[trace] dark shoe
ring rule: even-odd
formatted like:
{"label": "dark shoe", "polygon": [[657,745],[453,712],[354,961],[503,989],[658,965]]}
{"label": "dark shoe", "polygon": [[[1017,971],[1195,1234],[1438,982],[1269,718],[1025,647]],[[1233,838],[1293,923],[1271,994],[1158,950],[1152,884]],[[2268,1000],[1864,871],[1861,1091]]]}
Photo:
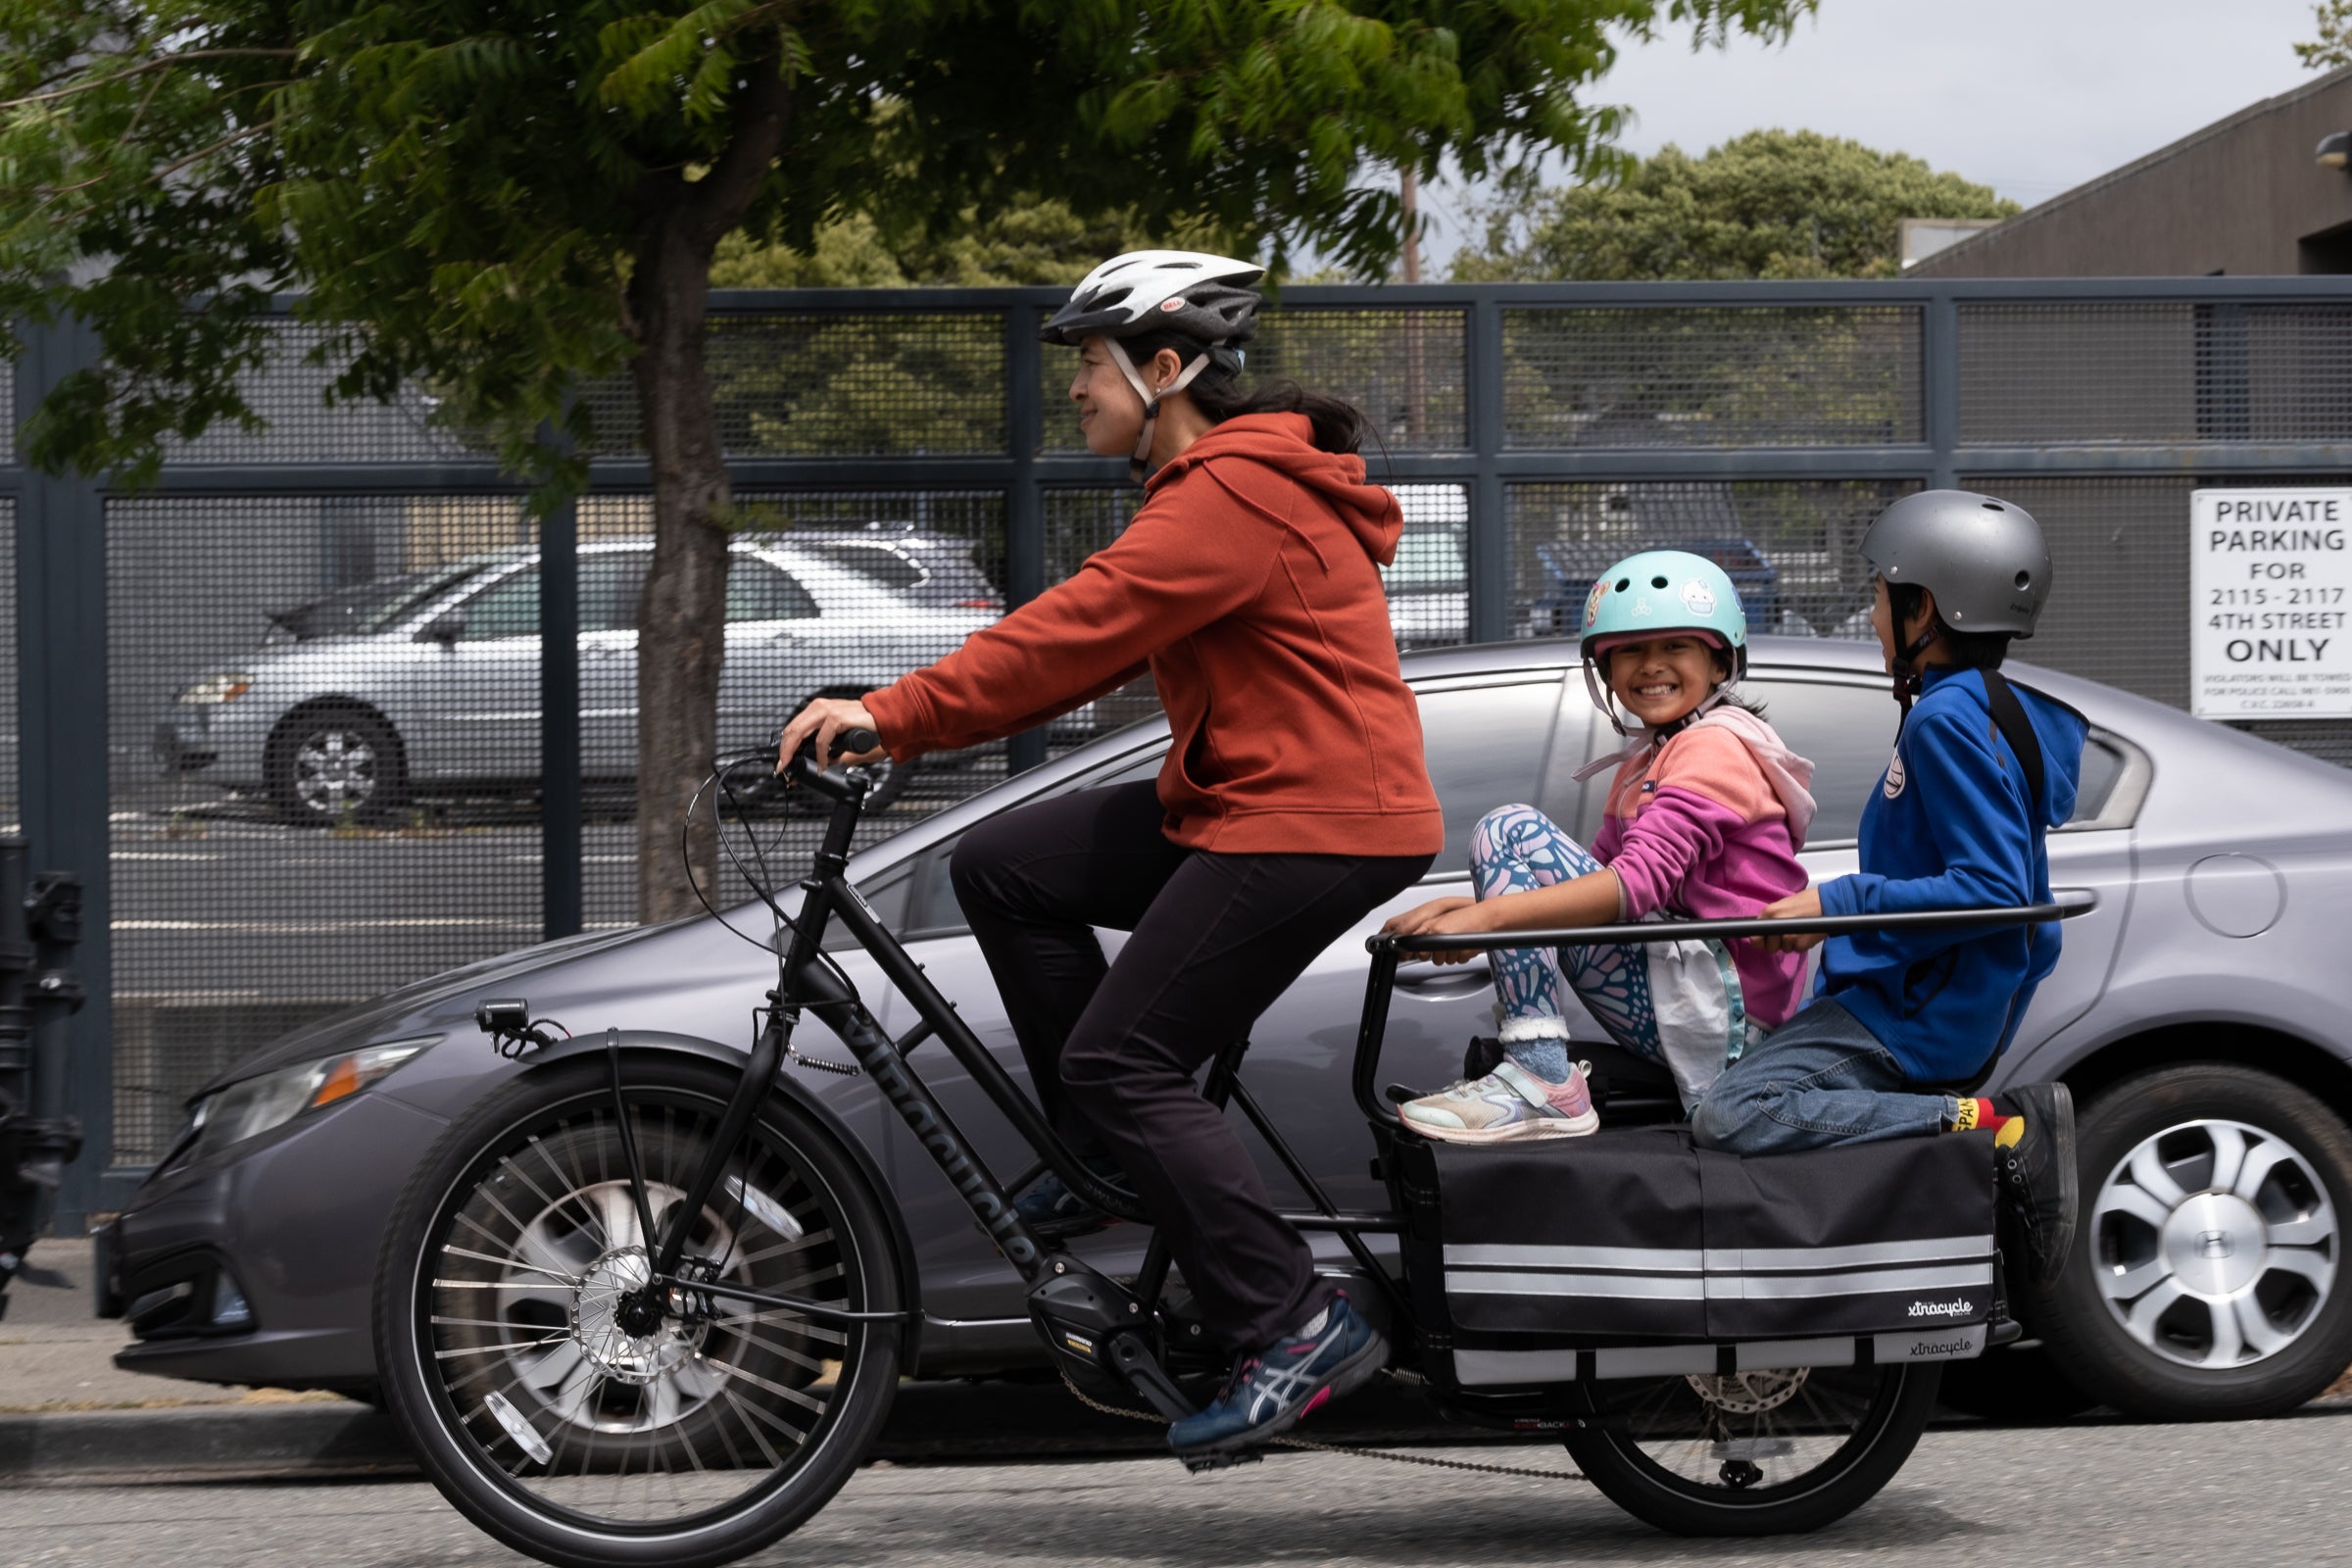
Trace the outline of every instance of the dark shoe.
{"label": "dark shoe", "polygon": [[[1021,1217],[1041,1239],[1064,1240],[1096,1233],[1119,1222],[1071,1191],[1058,1175],[1049,1169],[1014,1199],[1014,1207]],[[1084,1158],[1086,1169],[1122,1192],[1127,1191],[1123,1174],[1107,1156],[1097,1155]]]}
{"label": "dark shoe", "polygon": [[1997,1097],[1996,1105],[2010,1113],[1995,1138],[1996,1166],[2005,1229],[2018,1245],[2027,1275],[2045,1289],[2058,1281],[2075,1237],[2079,1200],[2072,1093],[2062,1082],[2014,1088]]}
{"label": "dark shoe", "polygon": [[1356,1311],[1343,1291],[1302,1326],[1264,1350],[1239,1359],[1219,1396],[1201,1411],[1170,1426],[1170,1446],[1186,1457],[1226,1453],[1258,1445],[1289,1430],[1309,1412],[1370,1381],[1387,1361],[1389,1347],[1385,1337]]}

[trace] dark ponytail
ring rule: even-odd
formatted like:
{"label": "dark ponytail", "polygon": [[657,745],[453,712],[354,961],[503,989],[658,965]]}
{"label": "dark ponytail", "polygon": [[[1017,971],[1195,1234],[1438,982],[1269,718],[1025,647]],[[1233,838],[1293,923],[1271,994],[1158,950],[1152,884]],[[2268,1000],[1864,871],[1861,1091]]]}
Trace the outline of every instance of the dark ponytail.
{"label": "dark ponytail", "polygon": [[[1238,416],[1270,413],[1301,414],[1310,421],[1312,445],[1333,454],[1359,454],[1371,433],[1370,421],[1359,408],[1345,399],[1307,391],[1289,378],[1277,378],[1249,393],[1242,392],[1226,352],[1210,351],[1216,357],[1184,390],[1203,416],[1216,424]],[[1173,350],[1185,365],[1203,352],[1201,343],[1187,335],[1165,331],[1141,334],[1123,340],[1123,345],[1139,368],[1163,349]]]}

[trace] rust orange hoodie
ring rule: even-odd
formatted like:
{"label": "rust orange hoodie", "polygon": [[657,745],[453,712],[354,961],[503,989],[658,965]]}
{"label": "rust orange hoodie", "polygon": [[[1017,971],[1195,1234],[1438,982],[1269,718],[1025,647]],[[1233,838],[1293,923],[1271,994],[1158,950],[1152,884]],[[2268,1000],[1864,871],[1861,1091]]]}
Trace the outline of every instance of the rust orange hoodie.
{"label": "rust orange hoodie", "polygon": [[1366,482],[1362,459],[1315,449],[1302,415],[1242,415],[1219,424],[1149,478],[1146,503],[1118,540],[1088,559],[1075,575],[968,639],[956,653],[863,699],[894,760],[999,739],[1060,715],[1151,670],[1174,739],[1156,785],[1169,838],[1182,846],[1224,853],[1298,853],[1379,857],[1434,854],[1444,846],[1441,812],[1426,770],[1416,703],[1402,680],[1378,566],[1393,560],[1403,521],[1394,496]]}

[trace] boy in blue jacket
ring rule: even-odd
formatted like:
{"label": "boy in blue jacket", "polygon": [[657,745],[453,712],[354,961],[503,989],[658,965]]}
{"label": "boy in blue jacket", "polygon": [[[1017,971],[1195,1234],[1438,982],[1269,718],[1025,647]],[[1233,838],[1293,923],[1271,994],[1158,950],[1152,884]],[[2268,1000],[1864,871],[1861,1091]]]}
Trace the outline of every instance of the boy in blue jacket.
{"label": "boy in blue jacket", "polygon": [[[2010,640],[2031,634],[2049,586],[2050,558],[2034,519],[2016,506],[1967,491],[1931,491],[1899,500],[1876,520],[1861,546],[1876,574],[1873,620],[1905,715],[1892,758],[1861,819],[1860,870],[1770,905],[1766,916],[1795,918],[2048,903],[2050,896],[2045,834],[2072,814],[2086,724],[2071,708],[2008,682],[1998,671]],[[2036,1281],[2053,1282],[2071,1243],[2077,1202],[2072,1100],[2064,1084],[2022,1086],[1992,1101],[1964,1093],[2008,1046],[2038,983],[2054,967],[2062,940],[2056,923],[1870,933],[1828,940],[1813,1002],[1724,1072],[1690,1114],[1700,1146],[1740,1154],[1777,1153],[1939,1131],[1994,1130],[2005,1216]],[[1760,939],[1776,952],[1811,948],[1820,935]]]}

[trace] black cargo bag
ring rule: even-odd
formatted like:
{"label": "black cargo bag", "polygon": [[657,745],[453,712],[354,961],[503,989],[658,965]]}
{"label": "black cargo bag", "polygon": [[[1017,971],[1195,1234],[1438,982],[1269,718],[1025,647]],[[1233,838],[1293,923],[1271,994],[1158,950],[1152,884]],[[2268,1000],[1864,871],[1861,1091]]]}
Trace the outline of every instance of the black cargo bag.
{"label": "black cargo bag", "polygon": [[1605,1130],[1588,1137],[1475,1148],[1427,1142],[1407,1133],[1386,1139],[1393,1192],[1405,1218],[1404,1258],[1433,1379],[1467,1387],[1967,1356],[1981,1353],[1994,1309],[1993,1159],[1989,1133],[1902,1138],[1798,1154],[1743,1158],[1696,1150],[1686,1127]]}

